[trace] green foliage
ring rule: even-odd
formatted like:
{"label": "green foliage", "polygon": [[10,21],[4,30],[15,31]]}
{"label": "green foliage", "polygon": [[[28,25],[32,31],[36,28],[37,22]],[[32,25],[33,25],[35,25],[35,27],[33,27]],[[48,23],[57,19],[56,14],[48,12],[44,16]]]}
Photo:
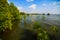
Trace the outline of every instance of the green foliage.
{"label": "green foliage", "polygon": [[55,34],[58,32],[58,28],[56,26],[52,26],[51,28],[50,26],[50,30]]}
{"label": "green foliage", "polygon": [[47,31],[42,28],[38,28],[38,36],[37,40],[49,40],[48,34]]}
{"label": "green foliage", "polygon": [[11,15],[9,11],[9,3],[8,5],[7,0],[1,0],[0,3],[0,17],[1,19],[0,20],[10,19],[11,17]]}
{"label": "green foliage", "polygon": [[40,24],[39,22],[35,22],[34,27],[34,29],[37,29],[42,26]]}
{"label": "green foliage", "polygon": [[21,15],[25,15],[25,13],[24,12],[20,12]]}
{"label": "green foliage", "polygon": [[16,6],[15,7],[13,3],[8,4],[7,0],[0,0],[0,31],[3,31],[1,30],[6,31],[4,30],[8,29],[12,30],[12,21],[11,23],[12,19],[16,20],[14,19],[20,19],[20,15],[19,11]]}
{"label": "green foliage", "polygon": [[15,5],[11,2],[9,6],[10,7],[10,11],[13,16],[12,20],[13,19],[20,19],[20,15],[19,11],[16,6],[13,6]]}
{"label": "green foliage", "polygon": [[34,29],[37,29],[38,33],[38,35],[37,40],[49,40],[48,33],[43,27],[42,28],[39,22],[36,22],[34,25]]}
{"label": "green foliage", "polygon": [[11,20],[7,20],[2,24],[2,28],[3,26],[5,30],[7,28],[12,30],[12,29],[11,25],[12,27]]}

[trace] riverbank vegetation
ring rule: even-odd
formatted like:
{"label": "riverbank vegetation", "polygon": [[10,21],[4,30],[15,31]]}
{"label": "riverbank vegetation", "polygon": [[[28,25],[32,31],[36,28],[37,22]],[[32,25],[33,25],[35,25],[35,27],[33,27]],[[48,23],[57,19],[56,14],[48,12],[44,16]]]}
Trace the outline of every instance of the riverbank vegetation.
{"label": "riverbank vegetation", "polygon": [[7,0],[0,0],[0,33],[2,31],[6,31],[6,29],[8,29],[12,30],[12,21],[18,19],[20,19],[20,13],[16,6],[11,2],[12,3],[8,3]]}

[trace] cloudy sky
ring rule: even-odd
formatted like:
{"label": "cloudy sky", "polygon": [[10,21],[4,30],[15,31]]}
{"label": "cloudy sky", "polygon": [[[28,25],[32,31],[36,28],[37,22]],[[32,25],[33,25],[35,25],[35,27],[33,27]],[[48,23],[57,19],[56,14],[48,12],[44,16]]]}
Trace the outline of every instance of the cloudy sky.
{"label": "cloudy sky", "polygon": [[48,13],[48,12],[52,14],[60,14],[60,0],[8,0],[8,3],[13,2],[14,4],[15,5],[16,5],[19,10],[20,11],[28,13]]}

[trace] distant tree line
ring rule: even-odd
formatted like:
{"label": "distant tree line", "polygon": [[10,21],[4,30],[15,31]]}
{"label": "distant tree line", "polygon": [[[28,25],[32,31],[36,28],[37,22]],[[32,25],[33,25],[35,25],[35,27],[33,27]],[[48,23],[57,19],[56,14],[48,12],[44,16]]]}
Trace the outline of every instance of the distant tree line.
{"label": "distant tree line", "polygon": [[21,15],[25,15],[27,13],[24,12],[20,12]]}

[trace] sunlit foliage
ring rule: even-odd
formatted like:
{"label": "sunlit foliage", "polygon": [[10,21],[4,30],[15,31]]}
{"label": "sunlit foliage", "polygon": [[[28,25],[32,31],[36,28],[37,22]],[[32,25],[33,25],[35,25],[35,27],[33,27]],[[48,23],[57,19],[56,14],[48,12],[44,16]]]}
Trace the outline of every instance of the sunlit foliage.
{"label": "sunlit foliage", "polygon": [[10,12],[13,16],[13,19],[20,19],[20,15],[19,11],[15,5],[11,2],[9,6],[10,7],[9,10],[10,8]]}
{"label": "sunlit foliage", "polygon": [[14,19],[20,19],[20,15],[19,11],[16,6],[15,7],[13,3],[8,4],[8,1],[7,3],[8,0],[0,0],[0,31],[3,30],[3,31],[8,28],[9,29],[11,30],[12,28],[12,21],[11,23],[12,19],[16,20]]}
{"label": "sunlit foliage", "polygon": [[49,40],[49,39],[47,31],[42,28],[39,28],[38,31],[38,40]]}
{"label": "sunlit foliage", "polygon": [[48,33],[43,27],[42,28],[39,22],[37,22],[33,25],[35,25],[34,28],[35,29],[37,29],[38,33],[38,35],[37,40],[49,40]]}

